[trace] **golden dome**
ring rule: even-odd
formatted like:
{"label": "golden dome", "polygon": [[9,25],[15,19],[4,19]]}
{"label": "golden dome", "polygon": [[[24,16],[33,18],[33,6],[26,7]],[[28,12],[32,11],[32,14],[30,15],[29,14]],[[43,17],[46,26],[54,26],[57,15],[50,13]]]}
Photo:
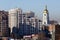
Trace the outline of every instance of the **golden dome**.
{"label": "golden dome", "polygon": [[43,12],[44,13],[48,13],[47,6],[45,6],[45,8]]}

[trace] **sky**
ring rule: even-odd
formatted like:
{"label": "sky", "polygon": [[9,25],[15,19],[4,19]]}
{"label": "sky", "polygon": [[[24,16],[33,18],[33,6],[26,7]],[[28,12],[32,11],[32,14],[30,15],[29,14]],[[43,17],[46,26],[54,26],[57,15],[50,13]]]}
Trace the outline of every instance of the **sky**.
{"label": "sky", "polygon": [[48,8],[50,20],[56,20],[60,22],[60,7],[59,3],[60,5],[60,0],[0,0],[0,10],[9,10],[13,8],[21,8],[23,12],[28,11],[33,11],[37,17],[41,19],[42,21],[42,16],[45,5],[47,5],[47,10]]}

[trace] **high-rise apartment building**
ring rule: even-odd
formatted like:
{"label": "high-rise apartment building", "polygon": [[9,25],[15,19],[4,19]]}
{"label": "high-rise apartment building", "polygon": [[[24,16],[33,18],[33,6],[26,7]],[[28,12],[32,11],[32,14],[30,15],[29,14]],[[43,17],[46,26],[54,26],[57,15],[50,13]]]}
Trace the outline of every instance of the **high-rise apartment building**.
{"label": "high-rise apartment building", "polygon": [[35,16],[35,13],[31,11],[28,11],[24,13],[27,18],[30,18]]}
{"label": "high-rise apartment building", "polygon": [[22,10],[20,8],[17,8],[9,10],[9,26],[11,30],[12,33],[12,28],[15,27],[19,28],[19,23],[22,23]]}
{"label": "high-rise apartment building", "polygon": [[38,33],[39,31],[37,30],[41,30],[42,25],[41,22],[42,24],[41,20],[35,17],[31,17],[33,18],[30,18],[30,25],[35,28],[34,30],[33,28],[31,29],[35,31],[32,31]]}
{"label": "high-rise apartment building", "polygon": [[8,21],[8,12],[6,11],[0,11],[0,37],[3,36],[4,36],[4,37],[9,35],[9,34],[8,31],[9,33]]}
{"label": "high-rise apartment building", "polygon": [[[23,21],[23,22],[25,25],[23,30],[26,29],[26,33],[28,31],[31,33],[38,33],[39,31],[39,29],[40,31],[42,27],[42,23],[41,20],[34,17],[30,17],[32,18],[25,18]],[[27,26],[28,25],[30,26]],[[29,29],[28,30],[28,28],[29,28]]]}
{"label": "high-rise apartment building", "polygon": [[[30,11],[26,11],[28,12],[24,12],[22,15],[22,23],[26,22],[28,20],[25,19],[29,19],[35,16],[34,12]],[[26,20],[26,21],[25,21],[25,20]]]}
{"label": "high-rise apartment building", "polygon": [[[22,29],[21,30],[23,34],[25,31],[26,35],[28,31],[29,34],[35,33],[38,33],[39,31],[37,30],[41,30],[42,26],[42,24],[41,20],[35,17],[35,13],[31,11],[27,11],[29,12],[26,12],[22,14],[22,18],[23,29]],[[22,27],[22,25],[21,27],[20,25],[21,29]]]}

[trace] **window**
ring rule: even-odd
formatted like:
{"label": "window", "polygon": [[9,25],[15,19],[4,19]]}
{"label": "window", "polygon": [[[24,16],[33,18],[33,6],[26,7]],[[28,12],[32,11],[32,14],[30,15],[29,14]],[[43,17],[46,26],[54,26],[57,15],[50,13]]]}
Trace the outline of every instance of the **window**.
{"label": "window", "polygon": [[46,24],[46,22],[43,23]]}

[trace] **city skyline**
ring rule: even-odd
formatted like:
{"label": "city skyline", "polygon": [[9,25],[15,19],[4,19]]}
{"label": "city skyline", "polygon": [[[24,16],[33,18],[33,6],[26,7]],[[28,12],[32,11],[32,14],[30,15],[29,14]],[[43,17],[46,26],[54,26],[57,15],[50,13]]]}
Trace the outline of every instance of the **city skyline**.
{"label": "city skyline", "polygon": [[60,2],[56,0],[0,0],[0,40],[60,40],[60,31],[59,33],[60,27],[60,17],[59,19],[60,15],[59,13],[60,13],[59,9],[60,10],[59,6],[60,8],[59,2],[60,4]]}
{"label": "city skyline", "polygon": [[47,6],[49,13],[50,19],[52,19],[60,22],[59,19],[60,21],[59,16],[59,9],[60,11],[59,7],[60,7],[58,4],[59,4],[59,1],[55,0],[46,0],[48,1],[44,0],[45,1],[41,0],[36,1],[38,0],[17,0],[19,1],[15,0],[0,0],[0,10],[7,10],[18,7],[19,9],[20,7],[23,11],[24,12],[30,10],[28,11],[32,10],[31,11],[35,12],[36,16],[38,15],[38,17],[42,18],[42,16],[45,5],[47,5]]}
{"label": "city skyline", "polygon": [[[35,38],[34,37],[38,37],[36,39],[38,39],[39,40],[42,39],[42,40],[45,39],[45,40],[55,39],[55,35],[52,35],[55,34],[55,28],[54,29],[55,25],[57,25],[59,27],[59,24],[58,23],[56,24],[55,22],[52,21],[53,22],[48,25],[48,20],[47,19],[50,19],[48,18],[49,16],[48,16],[48,10],[47,10],[47,6],[46,6],[46,9],[45,9],[43,14],[44,16],[43,16],[43,19],[44,21],[42,25],[42,21],[34,16],[34,12],[27,12],[26,14],[22,14],[22,10],[18,8],[15,9],[10,9],[9,12],[6,13],[6,14],[5,13],[6,11],[2,11],[0,12],[0,18],[1,20],[0,20],[0,33],[2,33],[0,34],[0,37],[3,37],[1,39],[4,39],[5,40],[5,39],[8,40],[8,39],[12,39],[12,38],[15,39],[16,38],[16,39],[26,39],[27,38],[27,40],[32,39],[32,40],[34,39],[35,40]],[[6,15],[6,14],[9,14],[9,15]],[[28,36],[29,36],[29,39],[28,39]],[[46,19],[45,21],[44,19]],[[40,33],[42,33],[41,35]],[[19,20],[21,20],[19,21]],[[49,29],[51,29],[49,30]],[[5,32],[5,31],[7,31]],[[5,14],[5,15],[4,14]],[[46,18],[47,18],[47,19]],[[45,25],[44,25],[45,24]],[[27,37],[26,36],[27,36]],[[7,37],[7,38],[6,38]],[[42,37],[42,38],[41,38]]]}

